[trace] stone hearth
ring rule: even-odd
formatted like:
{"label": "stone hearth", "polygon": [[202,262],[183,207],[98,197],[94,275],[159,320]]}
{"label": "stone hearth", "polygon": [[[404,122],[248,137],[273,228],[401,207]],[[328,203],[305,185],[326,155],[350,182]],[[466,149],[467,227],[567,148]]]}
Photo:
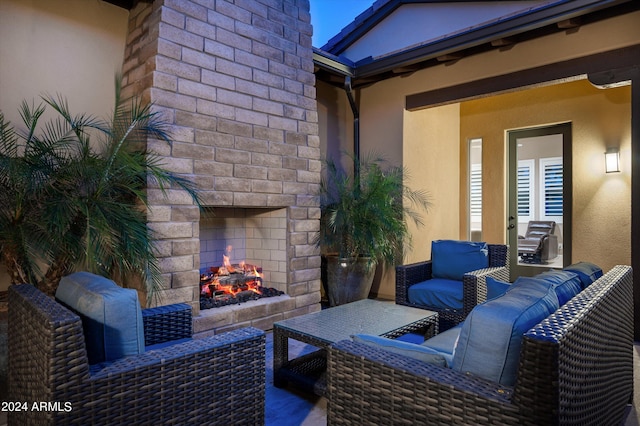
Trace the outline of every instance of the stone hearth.
{"label": "stone hearth", "polygon": [[159,259],[166,283],[162,303],[188,302],[194,307],[196,332],[220,331],[250,324],[267,330],[275,320],[320,310],[320,258],[313,243],[313,235],[319,228],[320,213],[316,194],[320,179],[320,154],[308,0],[179,0],[155,0],[151,3],[139,2],[131,11],[124,66],[124,96],[137,95],[154,103],[154,107],[169,123],[174,142],[171,147],[154,140],[148,140],[148,147],[163,156],[167,168],[188,178],[197,184],[204,204],[213,211],[225,208],[278,210],[285,221],[279,244],[285,247],[275,255],[279,260],[278,286],[286,295],[198,313],[201,259],[200,224],[201,212],[182,191],[170,189],[167,198],[153,184],[149,188],[149,226],[158,236]]}

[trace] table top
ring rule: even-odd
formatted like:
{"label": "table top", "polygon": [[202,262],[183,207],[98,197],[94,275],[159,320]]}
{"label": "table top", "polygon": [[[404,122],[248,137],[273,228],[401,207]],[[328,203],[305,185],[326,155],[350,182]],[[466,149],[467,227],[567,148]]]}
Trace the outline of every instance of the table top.
{"label": "table top", "polygon": [[313,313],[276,322],[273,326],[291,331],[310,335],[330,343],[350,338],[354,334],[365,334],[382,335],[410,324],[434,316],[435,312],[396,304],[392,301],[383,301],[366,299],[326,309]]}

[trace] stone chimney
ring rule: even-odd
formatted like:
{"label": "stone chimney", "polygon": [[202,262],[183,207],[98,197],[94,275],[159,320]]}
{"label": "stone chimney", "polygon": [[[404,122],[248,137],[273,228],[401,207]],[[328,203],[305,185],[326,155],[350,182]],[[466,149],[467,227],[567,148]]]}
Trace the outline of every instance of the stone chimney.
{"label": "stone chimney", "polygon": [[[150,102],[171,125],[172,147],[154,140],[148,140],[148,148],[162,155],[168,169],[197,183],[205,206],[214,211],[221,208],[282,209],[286,218],[286,258],[284,262],[288,308],[281,316],[286,317],[318,310],[320,299],[320,258],[312,238],[319,227],[320,211],[316,194],[320,179],[320,156],[315,82],[312,54],[309,0],[156,0],[151,3],[140,2],[131,10],[123,71],[125,96],[137,95]],[[162,304],[188,302],[198,311],[200,263],[200,211],[185,193],[171,189],[165,197],[157,188],[149,187],[149,227],[158,234],[159,259],[165,282]]]}

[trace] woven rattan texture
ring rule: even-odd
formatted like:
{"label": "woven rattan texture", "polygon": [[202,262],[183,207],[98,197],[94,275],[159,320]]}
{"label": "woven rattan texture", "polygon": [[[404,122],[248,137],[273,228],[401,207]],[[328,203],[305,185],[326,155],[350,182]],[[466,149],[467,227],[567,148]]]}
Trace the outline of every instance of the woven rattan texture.
{"label": "woven rattan texture", "polygon": [[[633,389],[633,283],[631,267],[617,265],[602,278],[586,289],[555,313],[525,334],[523,355],[520,368],[525,372],[520,375],[515,400],[523,409],[532,424],[539,424],[557,421],[561,424],[592,425],[621,424],[624,414],[624,407],[630,400]],[[528,411],[532,406],[542,406],[544,410]],[[546,375],[554,380],[540,380]]]}
{"label": "woven rattan texture", "polygon": [[396,267],[396,304],[432,310],[439,312],[440,324],[440,331],[444,331],[463,321],[476,305],[485,301],[487,292],[486,283],[486,277],[491,276],[502,281],[509,281],[509,247],[505,245],[488,244],[488,268],[470,272],[463,277],[463,309],[448,309],[425,306],[412,303],[408,300],[408,288],[412,285],[432,278],[432,265],[430,260]]}
{"label": "woven rattan texture", "polygon": [[13,401],[27,402],[30,407],[33,402],[70,402],[71,412],[33,411],[8,413],[9,425],[139,425],[164,424],[187,425],[258,425],[264,423],[265,385],[265,332],[252,328],[246,328],[215,336],[190,341],[118,360],[93,374],[89,373],[81,321],[78,317],[30,285],[11,286],[9,299],[9,398]]}
{"label": "woven rattan texture", "polygon": [[[318,312],[274,323],[274,384],[279,387],[283,387],[290,381],[318,395],[326,395],[326,377],[324,373],[326,362],[326,348],[332,343],[358,333],[381,335],[390,338],[395,338],[407,333],[419,332],[429,336],[438,333],[437,313],[419,309],[411,309],[388,302],[369,300],[363,300],[356,302],[328,309]],[[293,339],[313,345],[321,349],[312,354],[299,358],[289,360],[288,339]]]}
{"label": "woven rattan texture", "polygon": [[349,341],[342,341],[328,347],[328,425],[390,424],[543,425],[616,425],[621,423],[633,391],[633,321],[632,272],[629,266],[617,266],[546,319],[525,334],[515,388],[509,388],[471,376]]}
{"label": "woven rattan texture", "polygon": [[160,343],[192,337],[192,308],[187,304],[181,303],[142,310],[144,329],[145,346],[148,346]]}

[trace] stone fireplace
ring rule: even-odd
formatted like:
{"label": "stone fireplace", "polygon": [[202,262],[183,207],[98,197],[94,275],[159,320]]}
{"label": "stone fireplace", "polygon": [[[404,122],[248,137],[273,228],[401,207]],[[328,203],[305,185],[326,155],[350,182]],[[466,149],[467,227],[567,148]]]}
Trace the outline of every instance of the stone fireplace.
{"label": "stone fireplace", "polygon": [[202,318],[202,326],[194,325],[197,332],[218,332],[247,325],[269,328],[275,320],[320,310],[320,259],[312,238],[318,229],[320,213],[316,193],[320,178],[320,154],[308,0],[156,0],[152,2],[139,2],[131,11],[123,71],[125,96],[137,95],[154,104],[154,109],[169,123],[173,141],[171,146],[155,140],[148,140],[148,148],[163,155],[167,169],[190,179],[198,186],[205,208],[201,211],[182,191],[171,189],[164,194],[150,183],[149,190],[149,227],[157,234],[160,263],[165,281],[162,304],[186,302],[193,306],[197,322],[199,311],[199,274],[217,257],[221,242],[212,237],[216,234],[233,239],[233,250],[263,266],[269,273],[269,285],[285,292],[284,296],[244,303],[240,306],[218,308],[217,319]]}
{"label": "stone fireplace", "polygon": [[287,208],[272,209],[218,208],[210,211],[206,208],[200,219],[200,274],[206,273],[212,267],[218,267],[222,265],[224,256],[228,257],[231,264],[242,262],[260,267],[264,285],[275,288],[286,293],[287,289],[287,271],[288,267],[287,244]]}

